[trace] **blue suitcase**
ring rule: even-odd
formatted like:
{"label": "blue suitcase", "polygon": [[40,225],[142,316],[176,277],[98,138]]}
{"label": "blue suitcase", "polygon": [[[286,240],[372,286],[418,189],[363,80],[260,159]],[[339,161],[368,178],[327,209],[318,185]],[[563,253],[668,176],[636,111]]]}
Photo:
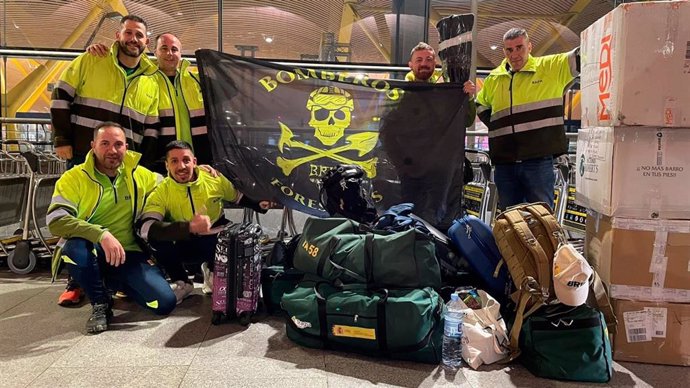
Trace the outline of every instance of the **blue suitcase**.
{"label": "blue suitcase", "polygon": [[471,215],[467,215],[462,218],[455,220],[448,233],[452,243],[459,251],[469,264],[471,271],[477,276],[486,287],[486,291],[504,306],[509,298],[512,284],[507,267],[504,262],[494,239],[491,228],[477,217]]}

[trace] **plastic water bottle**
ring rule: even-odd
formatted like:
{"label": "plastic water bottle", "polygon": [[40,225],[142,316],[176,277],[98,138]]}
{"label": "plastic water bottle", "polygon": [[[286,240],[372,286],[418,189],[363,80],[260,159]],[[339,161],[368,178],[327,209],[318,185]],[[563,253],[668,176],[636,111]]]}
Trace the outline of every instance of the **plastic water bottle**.
{"label": "plastic water bottle", "polygon": [[444,319],[444,332],[442,348],[442,363],[444,367],[455,369],[459,368],[462,363],[462,326],[464,315],[459,299],[458,293],[453,293],[450,300],[447,305],[447,310]]}

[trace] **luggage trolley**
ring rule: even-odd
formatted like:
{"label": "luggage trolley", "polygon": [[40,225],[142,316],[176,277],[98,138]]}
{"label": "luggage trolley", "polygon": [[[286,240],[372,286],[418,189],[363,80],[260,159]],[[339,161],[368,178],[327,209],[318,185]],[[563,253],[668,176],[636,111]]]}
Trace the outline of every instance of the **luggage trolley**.
{"label": "luggage trolley", "polygon": [[23,190],[25,194],[22,210],[21,227],[12,238],[3,240],[3,248],[8,252],[7,263],[11,271],[17,274],[28,274],[35,268],[38,259],[51,258],[55,244],[60,239],[55,237],[46,238],[42,230],[45,226],[45,215],[51,200],[55,184],[60,176],[66,169],[65,163],[52,154],[36,150],[33,144],[25,141],[17,140],[5,140],[3,144],[16,144],[27,150],[19,153],[28,169],[28,176],[27,189]]}
{"label": "luggage trolley", "polygon": [[476,216],[488,225],[492,225],[496,212],[498,198],[496,186],[493,180],[493,169],[490,158],[488,153],[484,151],[471,149],[465,149],[465,157],[471,162],[474,178],[472,182],[465,183],[463,190],[464,209],[467,214]]}

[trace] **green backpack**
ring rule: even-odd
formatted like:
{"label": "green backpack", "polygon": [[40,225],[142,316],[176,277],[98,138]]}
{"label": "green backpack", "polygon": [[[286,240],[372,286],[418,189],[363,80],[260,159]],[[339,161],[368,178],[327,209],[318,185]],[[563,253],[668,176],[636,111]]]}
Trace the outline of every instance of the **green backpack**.
{"label": "green backpack", "polygon": [[373,231],[369,228],[354,221],[342,218],[308,218],[294,256],[294,267],[306,273],[315,275],[334,283],[350,284],[354,283],[365,284],[374,288],[416,288],[431,287],[439,291],[441,285],[440,267],[436,255],[436,246],[430,237],[412,228],[401,232]]}
{"label": "green backpack", "polygon": [[601,312],[586,305],[571,307],[559,304],[543,307],[526,319],[522,326],[520,338],[520,348],[522,352],[519,359],[528,370],[538,377],[588,382],[608,382],[612,376],[612,351],[605,319]]}
{"label": "green backpack", "polygon": [[301,346],[363,353],[369,355],[436,364],[440,363],[445,306],[439,294],[431,288],[408,290],[390,290],[382,289],[375,291],[355,287],[336,288],[323,282],[313,286],[305,286],[301,285],[292,292],[284,295],[282,299],[282,307],[287,313],[287,337]]}

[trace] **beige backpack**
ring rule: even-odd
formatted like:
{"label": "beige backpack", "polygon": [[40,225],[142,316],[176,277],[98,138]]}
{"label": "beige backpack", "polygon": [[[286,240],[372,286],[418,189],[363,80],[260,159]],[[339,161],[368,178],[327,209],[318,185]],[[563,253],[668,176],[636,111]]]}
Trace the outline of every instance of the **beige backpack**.
{"label": "beige backpack", "polygon": [[[519,356],[519,335],[524,319],[546,304],[556,299],[552,278],[552,272],[554,255],[560,244],[567,243],[564,232],[547,204],[543,203],[521,204],[510,208],[497,216],[493,229],[493,233],[504,262],[507,266],[516,289],[511,298],[516,304],[515,320],[510,332],[510,346],[511,354],[508,360],[512,360]],[[611,332],[615,332],[616,321],[605,288],[595,271],[590,284],[590,304],[598,308],[603,312]]]}
{"label": "beige backpack", "polygon": [[545,202],[513,206],[497,216],[493,229],[494,236],[498,247],[512,277],[516,290],[511,296],[512,300],[516,303],[516,315],[510,334],[511,360],[519,355],[518,339],[523,320],[542,306],[555,298],[552,280],[552,267],[554,254],[559,245],[559,239],[565,234]]}

